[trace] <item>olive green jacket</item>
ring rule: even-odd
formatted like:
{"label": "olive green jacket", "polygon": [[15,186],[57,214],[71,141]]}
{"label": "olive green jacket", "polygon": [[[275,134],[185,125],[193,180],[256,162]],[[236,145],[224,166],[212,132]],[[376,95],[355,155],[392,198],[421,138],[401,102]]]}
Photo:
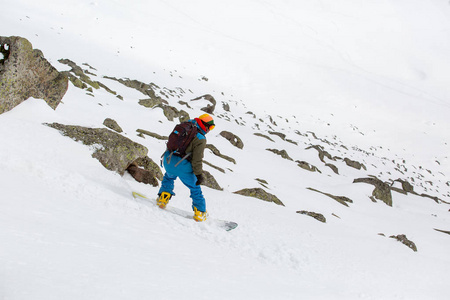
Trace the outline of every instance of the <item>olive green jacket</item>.
{"label": "olive green jacket", "polygon": [[197,175],[201,175],[203,172],[203,163],[204,151],[206,147],[206,138],[198,138],[198,136],[196,136],[191,142],[186,149],[185,153],[191,153],[191,154],[188,159],[191,162],[194,174]]}

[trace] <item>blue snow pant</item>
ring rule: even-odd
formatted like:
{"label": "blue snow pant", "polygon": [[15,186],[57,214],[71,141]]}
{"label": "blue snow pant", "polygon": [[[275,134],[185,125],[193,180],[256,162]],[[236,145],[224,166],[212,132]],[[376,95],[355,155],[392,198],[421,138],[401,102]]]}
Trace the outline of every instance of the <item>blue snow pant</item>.
{"label": "blue snow pant", "polygon": [[[198,210],[202,212],[206,212],[206,206],[205,202],[200,185],[196,185],[197,177],[194,175],[191,163],[186,159],[182,161],[182,157],[174,155],[170,156],[170,152],[166,151],[163,158],[163,162],[166,172],[163,178],[159,192],[160,195],[163,192],[167,192],[174,195],[174,183],[175,179],[179,178],[185,186],[187,186],[190,190],[190,196],[192,199],[192,207],[194,210],[194,206]],[[178,165],[175,167],[176,163]]]}

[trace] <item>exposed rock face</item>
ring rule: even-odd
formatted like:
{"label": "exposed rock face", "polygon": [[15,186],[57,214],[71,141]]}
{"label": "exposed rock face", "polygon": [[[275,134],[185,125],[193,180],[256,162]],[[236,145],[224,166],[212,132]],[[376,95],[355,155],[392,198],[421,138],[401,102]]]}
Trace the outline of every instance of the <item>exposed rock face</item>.
{"label": "exposed rock face", "polygon": [[233,163],[236,164],[236,160],[228,156],[221,154],[221,153],[215,146],[211,144],[207,144],[206,147],[206,148],[211,150],[215,155]]}
{"label": "exposed rock face", "polygon": [[347,202],[348,203],[353,203],[353,199],[352,201],[350,198],[343,196],[336,196],[328,193],[322,192],[316,189],[312,188],[306,188],[312,191],[314,191],[320,193],[329,197],[335,200],[343,205],[348,206]]}
{"label": "exposed rock face", "polygon": [[401,242],[405,245],[407,246],[415,252],[417,252],[417,248],[414,242],[413,242],[408,239],[407,239],[406,235],[402,234],[401,235],[394,236],[394,235],[389,237],[392,238],[393,238]]}
{"label": "exposed rock face", "polygon": [[69,137],[77,141],[81,141],[83,144],[95,147],[95,152],[91,155],[100,161],[105,168],[123,175],[128,167],[139,158],[143,158],[147,156],[148,150],[147,148],[117,133],[105,128],[90,128],[77,126],[66,125],[55,123],[45,125],[47,125],[58,130],[64,135]]}
{"label": "exposed rock face", "polygon": [[372,196],[377,199],[381,200],[385,203],[390,206],[392,206],[392,196],[391,192],[390,185],[374,177],[370,177],[368,178],[362,178],[356,179],[352,182],[355,183],[359,183],[361,182],[371,184],[375,186],[375,188],[372,193]]}
{"label": "exposed rock face", "polygon": [[33,50],[32,45],[28,40],[20,37],[0,37],[0,47],[3,58],[0,62],[0,114],[11,109],[31,97],[40,99],[44,99],[51,108],[56,109],[68,88],[68,80],[66,76],[56,70],[44,57],[41,51],[37,49]]}
{"label": "exposed rock face", "polygon": [[139,136],[143,137],[143,135],[145,135],[161,140],[168,140],[168,136],[162,136],[156,133],[151,132],[143,129],[138,129],[136,130],[139,134]]}
{"label": "exposed rock face", "polygon": [[302,210],[303,211],[297,211],[297,213],[310,216],[321,222],[326,223],[326,219],[322,214],[313,212],[306,211]]}
{"label": "exposed rock face", "polygon": [[216,101],[212,95],[208,94],[205,95],[201,96],[191,100],[191,101],[206,100],[210,102],[212,104],[207,104],[207,106],[200,109],[205,112],[211,114],[214,112],[216,105]]}
{"label": "exposed rock face", "polygon": [[312,165],[305,161],[300,161],[298,160],[296,161],[299,167],[301,167],[301,168],[311,172],[317,172],[321,173],[321,171],[316,167]]}
{"label": "exposed rock face", "polygon": [[293,161],[291,160],[293,160],[288,154],[286,150],[269,149],[266,149],[266,150],[274,153],[281,156],[281,157],[285,159]]}
{"label": "exposed rock face", "polygon": [[244,145],[242,141],[239,137],[232,133],[228,131],[223,131],[219,134],[223,137],[229,141],[234,146],[240,149],[243,149]]}
{"label": "exposed rock face", "polygon": [[325,157],[331,160],[335,161],[337,159],[334,157],[326,151],[324,150],[322,146],[318,145],[314,145],[306,148],[306,150],[310,149],[314,149],[318,151],[319,157],[320,160],[325,163],[324,157],[325,159]]}
{"label": "exposed rock face", "polygon": [[96,81],[92,81],[90,77],[86,75],[82,68],[80,67],[74,62],[68,59],[61,59],[57,61],[63,64],[65,64],[71,67],[71,70],[69,71],[64,72],[65,74],[74,85],[75,86],[79,88],[83,89],[87,88],[87,84],[88,85],[96,89],[100,89],[100,83]]}
{"label": "exposed rock face", "polygon": [[204,180],[202,184],[203,185],[213,189],[219,190],[223,190],[224,189],[220,187],[213,175],[209,173],[210,172],[204,170],[203,172],[203,176]]}
{"label": "exposed rock face", "polygon": [[120,127],[116,121],[110,118],[108,118],[104,120],[103,125],[119,133],[123,132],[122,128]]}
{"label": "exposed rock face", "polygon": [[274,140],[267,136],[263,134],[259,133],[254,133],[254,135],[261,137],[262,137],[269,140],[270,141],[274,142]]}
{"label": "exposed rock face", "polygon": [[143,169],[140,168],[134,164],[131,164],[127,169],[127,170],[134,179],[139,182],[147,184],[151,184],[153,186],[158,186],[158,182],[154,176],[150,171]]}
{"label": "exposed rock face", "polygon": [[344,161],[348,166],[356,169],[361,170],[362,167],[364,170],[368,170],[367,169],[364,164],[361,163],[350,159],[349,158],[345,158]]}
{"label": "exposed rock face", "polygon": [[156,179],[162,180],[163,176],[162,172],[158,165],[151,159],[147,156],[136,159],[127,169],[128,173],[137,181],[143,183],[150,184],[155,187],[158,186],[158,180]]}
{"label": "exposed rock face", "polygon": [[284,205],[275,195],[268,193],[263,189],[259,188],[254,188],[250,189],[244,189],[234,192],[236,194],[240,194],[240,195],[252,197],[260,199],[264,201],[270,202],[274,202],[275,204],[284,206]]}

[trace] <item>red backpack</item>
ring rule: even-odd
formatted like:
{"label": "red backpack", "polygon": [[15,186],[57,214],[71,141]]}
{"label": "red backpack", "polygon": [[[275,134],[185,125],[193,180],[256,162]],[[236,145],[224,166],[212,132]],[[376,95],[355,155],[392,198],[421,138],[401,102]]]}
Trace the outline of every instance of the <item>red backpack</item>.
{"label": "red backpack", "polygon": [[190,143],[197,134],[198,130],[196,124],[189,122],[184,122],[175,126],[169,137],[167,144],[167,148],[170,152],[174,154],[182,157],[186,156],[186,149]]}

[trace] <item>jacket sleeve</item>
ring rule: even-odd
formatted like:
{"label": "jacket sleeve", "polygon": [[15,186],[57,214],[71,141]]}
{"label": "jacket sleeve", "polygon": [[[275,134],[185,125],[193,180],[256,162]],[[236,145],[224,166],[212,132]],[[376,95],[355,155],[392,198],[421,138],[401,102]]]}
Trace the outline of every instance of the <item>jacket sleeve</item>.
{"label": "jacket sleeve", "polygon": [[192,147],[192,151],[191,149],[187,149],[187,150],[191,150],[191,158],[190,160],[192,165],[193,171],[195,175],[201,175],[203,172],[203,163],[204,151],[206,147],[206,138],[200,139],[199,140],[196,136],[192,141],[188,148]]}

